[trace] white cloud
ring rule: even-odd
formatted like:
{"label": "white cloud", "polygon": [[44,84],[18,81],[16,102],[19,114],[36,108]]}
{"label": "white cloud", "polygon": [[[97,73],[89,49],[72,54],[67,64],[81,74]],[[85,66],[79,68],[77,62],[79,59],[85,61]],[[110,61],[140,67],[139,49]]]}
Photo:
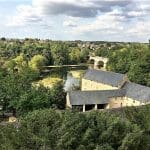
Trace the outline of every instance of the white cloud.
{"label": "white cloud", "polygon": [[19,5],[17,8],[16,13],[17,11],[17,15],[10,18],[9,19],[9,23],[8,21],[7,26],[23,26],[29,23],[40,22],[42,21],[42,19],[40,15],[41,14],[36,13],[38,12],[37,9],[36,9],[29,5]]}
{"label": "white cloud", "polygon": [[146,20],[142,21],[141,20],[137,21],[138,20],[129,22],[124,21],[124,16],[120,15],[113,15],[115,14],[119,14],[122,12],[115,10],[113,12],[107,13],[103,15],[97,17],[95,21],[87,24],[84,24],[75,28],[72,31],[73,34],[84,35],[84,36],[91,35],[98,36],[116,37],[116,36],[121,38],[119,39],[123,39],[125,37],[129,37],[127,38],[134,37],[134,39],[148,39],[150,35],[150,29],[149,31],[150,24],[150,20]]}
{"label": "white cloud", "polygon": [[129,16],[136,17],[144,15],[146,15],[146,13],[141,11],[132,11],[128,13]]}
{"label": "white cloud", "polygon": [[80,20],[80,18],[70,17],[65,17],[65,19],[63,23],[63,26],[68,27],[76,27],[78,23]]}
{"label": "white cloud", "polygon": [[133,36],[138,36],[136,37],[145,36],[150,36],[150,28],[149,30],[150,25],[150,21],[145,22],[141,21],[137,22],[127,31],[127,32]]}
{"label": "white cloud", "polygon": [[32,3],[27,5],[21,5],[17,6],[16,10],[16,14],[14,16],[10,16],[6,25],[10,28],[12,27],[25,26],[23,27],[30,26],[41,26],[41,29],[50,30],[54,24],[55,30],[63,30],[60,32],[65,32],[72,33],[73,37],[76,33],[77,37],[81,37],[77,35],[83,35],[85,38],[87,35],[87,33],[93,35],[105,35],[109,36],[118,35],[123,38],[125,36],[139,36],[148,37],[150,34],[149,28],[150,24],[150,1],[143,0],[32,0]]}
{"label": "white cloud", "polygon": [[104,33],[108,32],[109,33],[114,33],[112,34],[119,32],[117,31],[123,30],[123,24],[121,22],[122,18],[123,20],[122,16],[117,16],[111,15],[114,13],[110,12],[112,13],[107,13],[103,15],[97,17],[95,21],[87,24],[82,24],[84,25],[79,26],[73,30],[73,33],[83,34],[86,33],[95,32]]}
{"label": "white cloud", "polygon": [[[116,15],[121,16],[119,17],[123,19],[133,17],[137,17],[147,13],[143,11],[144,8],[147,12],[149,8],[150,7],[142,3],[140,8],[135,2],[135,8],[130,6],[132,6],[134,1],[132,0],[105,0],[101,1],[95,0],[48,0],[32,0],[32,5],[24,5],[18,6],[16,12],[17,14],[11,20],[8,24],[10,26],[17,26],[21,25],[21,26],[31,22],[40,22],[45,16],[60,15],[66,15],[66,16],[86,18],[96,17],[101,13],[112,13],[112,15]],[[75,25],[72,20],[68,22],[65,22],[64,25],[70,26],[74,26]],[[115,9],[114,7],[118,7],[121,9],[119,10]]]}

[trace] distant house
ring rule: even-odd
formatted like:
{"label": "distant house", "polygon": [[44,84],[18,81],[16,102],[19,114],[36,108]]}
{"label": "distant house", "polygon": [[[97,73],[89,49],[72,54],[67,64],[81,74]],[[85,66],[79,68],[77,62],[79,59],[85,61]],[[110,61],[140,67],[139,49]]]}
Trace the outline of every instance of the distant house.
{"label": "distant house", "polygon": [[71,109],[77,108],[84,112],[93,109],[97,110],[98,109],[107,109],[123,107],[130,106],[138,106],[148,104],[150,101],[150,88],[148,87],[137,84],[130,82],[126,76],[126,75],[117,73],[91,69],[87,71],[82,79],[82,88],[81,86],[82,91],[76,91],[68,92],[67,97],[67,107],[73,108]]}

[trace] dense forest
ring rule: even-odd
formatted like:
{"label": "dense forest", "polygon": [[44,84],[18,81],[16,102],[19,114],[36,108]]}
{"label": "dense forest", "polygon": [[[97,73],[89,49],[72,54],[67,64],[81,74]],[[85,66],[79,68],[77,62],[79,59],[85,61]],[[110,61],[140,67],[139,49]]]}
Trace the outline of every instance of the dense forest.
{"label": "dense forest", "polygon": [[127,108],[118,112],[98,112],[94,111],[92,112],[82,113],[67,111],[61,111],[49,109],[38,110],[28,113],[24,118],[23,116],[17,124],[4,126],[0,126],[0,149],[5,150],[68,150],[150,150],[150,115],[150,106],[144,106],[140,108]]}
{"label": "dense forest", "polygon": [[107,70],[120,73],[127,74],[127,75],[130,80],[131,81],[140,84],[148,86],[150,86],[150,46],[147,44],[132,43],[128,44],[125,44],[118,46],[112,48],[112,50],[107,50],[103,48],[101,48],[95,51],[95,55],[98,56],[108,57],[109,59],[109,61],[107,65]]}
{"label": "dense forest", "polygon": [[[107,70],[127,74],[129,79],[134,82],[149,86],[150,86],[150,49],[149,44],[127,43],[92,42],[89,44],[79,41],[72,42],[52,41],[51,40],[27,39],[22,40],[16,39],[9,39],[1,38],[0,43],[0,109],[0,149],[5,150],[29,150],[33,149],[38,150],[101,150],[150,150],[150,106],[143,106],[139,108],[128,108],[110,112],[96,112],[78,113],[78,112],[65,109],[66,94],[63,87],[64,85],[63,79],[58,82],[51,88],[47,88],[41,85],[37,87],[33,85],[33,82],[39,79],[43,73],[43,67],[49,65],[62,65],[71,64],[90,63],[88,60],[89,55],[108,57],[109,61],[107,65]],[[17,122],[12,124],[4,124],[4,114],[7,112],[13,112],[13,115],[18,118]]]}
{"label": "dense forest", "polygon": [[[109,61],[107,65],[107,70],[125,74],[127,74],[128,78],[132,81],[143,85],[150,86],[150,45],[145,43],[146,44],[140,43],[128,43],[106,42],[84,42],[80,41],[68,42],[46,40],[44,41],[37,39],[30,39],[26,38],[25,40],[13,39],[8,40],[4,38],[1,38],[0,43],[0,63],[4,68],[11,69],[15,68],[18,64],[17,65],[18,61],[29,62],[29,68],[35,68],[39,67],[39,70],[41,70],[40,66],[47,65],[59,65],[74,64],[87,63],[89,55],[108,57]],[[34,63],[38,63],[36,67]]]}

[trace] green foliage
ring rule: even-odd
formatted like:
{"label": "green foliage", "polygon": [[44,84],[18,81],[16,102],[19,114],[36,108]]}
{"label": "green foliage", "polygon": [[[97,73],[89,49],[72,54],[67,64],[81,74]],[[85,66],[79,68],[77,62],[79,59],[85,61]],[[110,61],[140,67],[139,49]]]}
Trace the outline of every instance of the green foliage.
{"label": "green foliage", "polygon": [[50,108],[56,107],[57,108],[61,108],[61,109],[65,107],[65,93],[63,89],[63,84],[62,82],[57,85],[55,85],[51,90],[43,87],[33,87],[31,83],[31,81],[35,78],[36,74],[33,74],[29,71],[31,70],[24,70],[24,72],[22,73],[12,73],[5,76],[1,76],[0,81],[1,86],[0,87],[0,100],[1,104],[3,107],[3,111],[12,111],[14,108],[17,112],[17,115],[23,115],[29,112],[37,109]]}
{"label": "green foliage", "polygon": [[10,60],[5,63],[4,67],[8,69],[9,71],[13,71],[13,73],[16,69],[19,73],[20,72],[25,68],[27,67],[27,62],[26,58],[24,54],[21,54],[15,58]]}
{"label": "green foliage", "polygon": [[134,45],[132,47],[128,47],[118,50],[112,52],[109,56],[109,61],[107,65],[107,69],[111,71],[112,71],[125,74],[125,72],[130,80],[131,81],[140,84],[148,86],[150,86],[150,51],[148,48],[148,46]]}
{"label": "green foliage", "polygon": [[68,51],[69,53],[68,45],[64,43],[60,42],[57,43],[52,46],[52,56],[54,61],[54,65],[64,65],[68,64],[69,60],[69,55]]}
{"label": "green foliage", "polygon": [[75,47],[71,48],[70,49],[69,56],[69,60],[70,64],[75,64],[87,62],[89,54],[89,52],[90,50],[86,48],[81,49],[76,47],[74,48]]}
{"label": "green foliage", "polygon": [[120,51],[112,52],[112,53],[109,57],[108,67],[108,71],[109,70],[116,72],[123,73],[127,73],[129,69],[130,65],[129,56],[126,54],[128,54],[128,50],[127,49],[123,51],[122,50]]}
{"label": "green foliage", "polygon": [[56,146],[58,137],[59,137],[59,133],[58,135],[59,130],[58,130],[62,122],[60,114],[58,112],[48,109],[47,110],[37,111],[30,113],[23,119],[22,118],[21,124],[20,135],[21,143],[19,143],[21,148],[24,149],[41,149],[50,150],[54,148]]}
{"label": "green foliage", "polygon": [[16,60],[12,60],[5,62],[5,65],[4,66],[9,70],[13,71],[14,70],[16,65],[17,65],[15,61]]}
{"label": "green foliage", "polygon": [[46,58],[44,56],[40,55],[35,55],[31,60],[29,63],[29,65],[33,70],[37,70],[38,71],[42,70],[42,68],[46,63]]}
{"label": "green foliage", "polygon": [[128,149],[139,150],[143,149],[145,150],[149,150],[150,148],[150,116],[150,105],[146,105],[138,108],[134,107],[126,108],[124,114],[125,112],[125,117],[132,123],[138,125],[138,127],[141,129],[139,130],[141,131],[129,134],[128,135],[124,140],[123,139],[122,146],[120,148],[120,150]]}
{"label": "green foliage", "polygon": [[80,62],[81,58],[80,59],[81,55],[81,50],[78,48],[73,48],[69,54],[71,64],[72,63],[73,64],[78,64],[76,63]]}
{"label": "green foliage", "polygon": [[37,110],[30,113],[24,117],[20,120],[18,129],[11,126],[5,126],[7,127],[0,126],[1,130],[0,131],[0,149],[8,148],[13,149],[24,149],[29,150],[29,149],[64,150],[75,150],[73,149],[82,150],[126,150],[139,150],[143,149],[148,150],[148,145],[144,145],[141,147],[142,144],[144,144],[142,138],[147,138],[143,134],[144,130],[141,130],[137,125],[132,123],[128,121],[123,121],[118,117],[109,113],[99,112],[90,112],[86,114],[74,112],[53,110],[49,109],[43,110]]}
{"label": "green foliage", "polygon": [[81,54],[80,55],[82,64],[83,62],[87,62],[88,58],[89,60],[89,55],[91,50],[87,48],[83,48],[82,50],[81,48]]}
{"label": "green foliage", "polygon": [[97,49],[95,52],[95,56],[108,57],[109,51],[107,48],[99,48],[101,49]]}
{"label": "green foliage", "polygon": [[[72,44],[68,42],[54,41],[46,40],[44,41],[36,39],[29,39],[27,38],[23,40],[16,40],[14,39],[10,40],[4,39],[6,40],[1,39],[0,42],[0,58],[6,60],[4,61],[9,61],[21,55],[24,55],[25,59],[29,62],[35,55],[42,55],[46,60],[46,65],[61,65],[78,63],[87,61],[87,57],[89,54],[90,49],[84,48],[79,48],[77,45],[77,43],[73,44]],[[75,55],[73,54],[76,53]],[[77,56],[78,54],[78,58]],[[77,61],[76,59],[77,57]]]}
{"label": "green foliage", "polygon": [[13,127],[15,126],[10,125],[4,126],[0,125],[0,149],[3,150],[15,150],[19,148],[18,146],[20,141],[19,137],[20,138],[16,130],[17,129]]}
{"label": "green foliage", "polygon": [[[0,40],[0,106],[2,106],[2,111],[5,112],[16,110],[19,122],[13,125],[8,125],[6,126],[0,125],[0,149],[5,150],[14,150],[18,149],[23,150],[39,149],[44,150],[113,150],[149,150],[150,146],[149,142],[150,136],[150,110],[149,106],[143,106],[139,108],[127,108],[124,112],[124,120],[118,115],[114,115],[104,112],[94,112],[80,113],[68,111],[63,111],[60,109],[65,109],[65,103],[66,95],[63,88],[63,82],[61,81],[56,84],[53,88],[49,89],[42,86],[38,87],[32,86],[32,82],[39,78],[42,66],[56,64],[54,65],[74,64],[84,62],[86,62],[89,53],[94,53],[99,56],[109,57],[108,70],[128,74],[129,79],[134,82],[150,86],[150,51],[147,44],[130,44],[132,43],[124,44],[108,43],[95,51],[85,48],[81,48],[77,47],[77,44],[69,44],[66,42],[53,42],[49,40],[41,41],[37,39],[13,40],[8,41],[4,38]],[[61,74],[68,72],[64,69],[59,71]],[[95,42],[98,44],[104,44],[104,42]],[[57,110],[52,110],[51,108],[55,108]],[[108,51],[104,49],[110,49]]]}
{"label": "green foliage", "polygon": [[128,108],[125,109],[126,118],[131,122],[135,124],[136,124],[142,128],[140,129],[144,129],[148,134],[150,131],[150,105],[145,105],[147,106],[143,106],[139,108],[134,107]]}
{"label": "green foliage", "polygon": [[128,75],[129,79],[134,82],[145,85],[150,86],[150,81],[149,83],[150,79],[150,58],[149,60],[150,56],[150,50],[145,50],[144,53],[141,54],[138,59],[133,62],[135,63],[131,65],[129,70]]}
{"label": "green foliage", "polygon": [[[141,140],[142,134],[142,130],[141,132],[133,133],[127,135],[123,141],[123,142],[120,148],[118,149],[121,150],[126,150],[124,149],[129,150],[138,150],[139,149],[140,150],[139,147]],[[144,145],[143,149],[145,147]]]}
{"label": "green foliage", "polygon": [[53,107],[56,108],[61,109],[65,109],[66,103],[66,94],[64,90],[64,85],[62,80],[58,82],[57,81],[57,85],[56,83],[51,90],[52,104]]}
{"label": "green foliage", "polygon": [[19,100],[15,101],[16,100],[12,101],[13,108],[14,107],[17,111],[18,115],[23,115],[31,111],[39,109],[48,108],[52,107],[52,99],[50,94],[48,90],[42,87],[37,88],[39,89],[32,88],[30,91],[30,94],[28,91],[21,94],[19,98]]}
{"label": "green foliage", "polygon": [[110,145],[106,144],[105,144],[101,146],[97,145],[96,149],[94,150],[114,150]]}

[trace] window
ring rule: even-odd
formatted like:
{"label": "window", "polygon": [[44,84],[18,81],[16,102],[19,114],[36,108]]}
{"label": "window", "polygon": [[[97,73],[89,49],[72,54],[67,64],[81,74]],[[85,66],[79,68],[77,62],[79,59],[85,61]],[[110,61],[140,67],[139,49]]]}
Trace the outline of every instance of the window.
{"label": "window", "polygon": [[85,111],[87,111],[91,110],[95,108],[95,105],[93,104],[89,105],[91,104],[87,105],[85,105]]}
{"label": "window", "polygon": [[97,107],[97,109],[105,109],[107,105],[108,104],[98,104]]}

